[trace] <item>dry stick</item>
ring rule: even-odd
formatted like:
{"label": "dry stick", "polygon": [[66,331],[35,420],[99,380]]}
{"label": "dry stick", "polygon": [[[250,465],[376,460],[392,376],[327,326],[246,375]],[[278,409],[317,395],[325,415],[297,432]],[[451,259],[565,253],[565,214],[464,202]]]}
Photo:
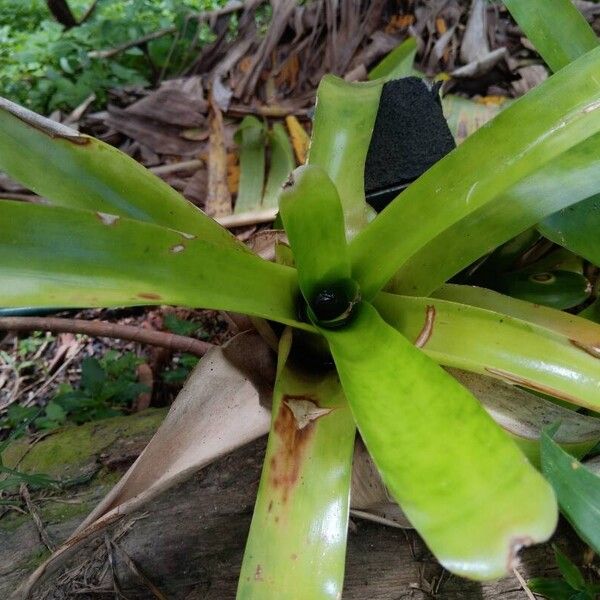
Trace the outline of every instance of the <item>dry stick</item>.
{"label": "dry stick", "polygon": [[52,317],[0,317],[0,330],[19,331],[49,331],[57,333],[78,333],[96,337],[105,337],[121,339],[162,347],[175,351],[185,352],[199,356],[203,356],[213,345],[209,343],[185,336],[164,332],[150,330],[128,325],[115,324],[104,321],[89,321],[81,319],[71,319]]}
{"label": "dry stick", "polygon": [[513,571],[522,588],[526,594],[529,599],[530,600],[536,600],[535,596],[532,593],[523,577],[517,569],[518,568],[513,568]]}
{"label": "dry stick", "polygon": [[118,545],[115,541],[111,541],[110,543],[112,547],[118,551],[126,565],[129,569],[152,593],[157,600],[167,600],[167,598],[160,590],[141,570],[134,561],[121,546]]}
{"label": "dry stick", "polygon": [[54,552],[55,548],[54,544],[52,543],[45,528],[39,512],[37,508],[33,503],[31,499],[27,485],[23,482],[20,487],[20,493],[24,501],[38,531],[41,540],[50,552]]}
{"label": "dry stick", "polygon": [[196,159],[184,161],[156,166],[149,169],[154,175],[162,176],[178,172],[187,172],[196,170],[203,166],[203,161]]}

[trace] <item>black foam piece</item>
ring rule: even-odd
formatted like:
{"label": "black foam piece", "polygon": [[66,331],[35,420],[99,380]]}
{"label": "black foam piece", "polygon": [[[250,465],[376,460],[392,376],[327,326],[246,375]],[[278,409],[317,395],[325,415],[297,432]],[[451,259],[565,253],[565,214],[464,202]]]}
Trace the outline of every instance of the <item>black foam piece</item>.
{"label": "black foam piece", "polygon": [[367,200],[375,210],[380,211],[409,184],[445,155],[455,148],[455,143],[443,114],[438,92],[440,88],[415,77],[409,77],[384,83],[373,132],[366,160],[364,179]]}

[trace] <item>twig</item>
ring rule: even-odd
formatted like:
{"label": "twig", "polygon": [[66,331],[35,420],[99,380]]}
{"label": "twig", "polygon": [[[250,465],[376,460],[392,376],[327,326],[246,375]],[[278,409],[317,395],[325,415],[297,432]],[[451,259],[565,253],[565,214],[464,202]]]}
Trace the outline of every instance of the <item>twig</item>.
{"label": "twig", "polygon": [[251,211],[243,213],[217,217],[215,220],[224,227],[229,228],[266,223],[274,221],[277,215],[278,209],[274,208],[275,209],[269,209],[257,211]]}
{"label": "twig", "polygon": [[53,317],[0,317],[0,330],[21,331],[49,331],[57,333],[78,333],[96,337],[106,337],[127,340],[162,347],[179,352],[185,352],[199,356],[203,356],[213,345],[209,343],[189,337],[127,325],[115,324],[104,321],[89,321],[81,319],[69,319]]}
{"label": "twig", "polygon": [[193,171],[199,168],[203,165],[203,161],[196,159],[192,160],[184,161],[162,165],[148,169],[156,175],[162,176],[178,172],[186,172]]}
{"label": "twig", "polygon": [[165,36],[177,32],[177,26],[172,26],[145,35],[139,38],[130,41],[116,47],[104,50],[94,51],[87,52],[90,58],[98,58],[102,59],[111,58],[130,48],[142,45]]}
{"label": "twig", "polygon": [[20,493],[24,501],[38,531],[41,540],[50,552],[54,552],[55,548],[54,544],[52,543],[42,521],[41,517],[37,508],[32,501],[26,484],[22,483],[20,487]]}
{"label": "twig", "polygon": [[529,588],[526,582],[520,573],[515,567],[513,571],[515,575],[521,586],[525,592],[529,600],[536,600],[535,596],[533,594]]}
{"label": "twig", "polygon": [[72,363],[81,349],[81,345],[79,345],[73,353],[55,372],[52,376],[45,380],[44,384],[39,388],[28,398],[24,404],[27,406],[31,406],[34,399],[47,389],[51,384],[58,376],[61,373]]}
{"label": "twig", "polygon": [[130,556],[126,552],[123,548],[113,541],[111,541],[111,546],[119,552],[123,560],[132,573],[140,579],[143,583],[152,593],[157,600],[168,600],[167,598],[154,584],[140,569]]}

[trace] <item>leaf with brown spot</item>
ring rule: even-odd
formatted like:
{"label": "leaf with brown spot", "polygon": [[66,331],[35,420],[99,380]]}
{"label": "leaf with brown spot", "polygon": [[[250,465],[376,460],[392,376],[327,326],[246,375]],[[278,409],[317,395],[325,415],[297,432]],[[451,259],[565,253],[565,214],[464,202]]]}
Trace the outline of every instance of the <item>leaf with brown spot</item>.
{"label": "leaf with brown spot", "polygon": [[[302,590],[302,598],[338,599],[342,589],[349,504],[349,490],[355,427],[336,374],[333,370],[320,373],[308,372],[289,358],[291,335],[289,329],[281,339],[278,373],[273,401],[273,418],[261,481],[239,582],[238,598],[256,597],[262,600],[277,600],[294,597],[293,593]],[[262,580],[256,581],[255,574],[259,564]],[[306,423],[300,428],[295,413]]]}

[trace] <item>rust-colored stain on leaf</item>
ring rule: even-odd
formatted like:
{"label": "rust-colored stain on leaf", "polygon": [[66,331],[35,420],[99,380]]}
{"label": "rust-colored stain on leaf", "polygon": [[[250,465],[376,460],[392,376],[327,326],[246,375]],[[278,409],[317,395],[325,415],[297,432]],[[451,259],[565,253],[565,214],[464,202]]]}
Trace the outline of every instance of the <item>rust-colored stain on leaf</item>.
{"label": "rust-colored stain on leaf", "polygon": [[280,489],[282,496],[282,501],[286,503],[290,492],[298,481],[303,460],[315,427],[314,421],[299,429],[293,413],[288,405],[288,401],[300,400],[312,402],[318,407],[318,403],[312,397],[304,396],[284,395],[274,425],[274,431],[278,438],[279,446],[277,451],[272,457],[270,463],[271,470],[270,475],[270,482],[275,489]]}
{"label": "rust-colored stain on leaf", "polygon": [[574,346],[580,349],[589,354],[595,358],[600,358],[600,343],[592,345],[593,344],[586,344],[574,339],[569,339],[570,343]]}
{"label": "rust-colored stain on leaf", "polygon": [[425,322],[423,327],[421,331],[417,337],[414,344],[418,348],[423,348],[430,338],[433,332],[433,328],[436,314],[435,306],[429,304],[426,308],[426,313]]}
{"label": "rust-colored stain on leaf", "polygon": [[140,293],[136,295],[140,298],[141,298],[149,300],[161,300],[161,296],[159,294],[153,293]]}

